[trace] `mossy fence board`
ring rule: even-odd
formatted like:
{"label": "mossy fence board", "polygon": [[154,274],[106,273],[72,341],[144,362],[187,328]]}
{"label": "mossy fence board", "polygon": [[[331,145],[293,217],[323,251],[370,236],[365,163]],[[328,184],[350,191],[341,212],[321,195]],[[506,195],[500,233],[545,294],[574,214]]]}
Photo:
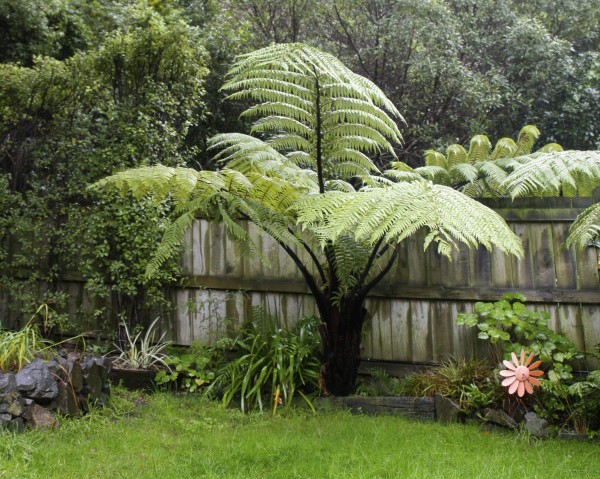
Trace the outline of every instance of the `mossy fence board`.
{"label": "mossy fence board", "polygon": [[[523,258],[508,257],[498,251],[459,249],[451,261],[437,254],[433,249],[422,251],[423,237],[417,236],[405,241],[396,266],[373,291],[367,303],[370,314],[364,333],[363,357],[370,360],[420,363],[437,362],[452,356],[480,356],[486,353],[486,343],[477,339],[475,330],[456,325],[457,313],[471,310],[475,301],[495,301],[505,292],[518,291],[524,293],[531,307],[550,312],[550,326],[571,338],[580,349],[592,350],[600,340],[600,291],[598,277],[598,252],[593,246],[583,250],[565,249],[564,244],[570,225],[576,216],[595,200],[582,198],[519,199],[513,203],[505,200],[487,200],[488,205],[502,215],[523,242],[525,253]],[[183,279],[179,287],[173,290],[174,313],[163,317],[162,327],[177,344],[189,344],[195,340],[208,340],[216,333],[234,330],[249,317],[251,306],[261,305],[285,325],[290,325],[301,316],[315,312],[314,302],[297,268],[281,248],[268,237],[261,237],[251,226],[246,225],[259,248],[269,260],[270,266],[265,265],[256,257],[242,255],[239,247],[225,236],[223,225],[197,220],[187,234],[187,247],[182,259]],[[77,305],[93,308],[96,303],[83,289],[83,281],[76,275],[70,275],[63,284],[72,297],[71,315],[77,314]],[[0,298],[0,312],[5,309],[8,298]]]}

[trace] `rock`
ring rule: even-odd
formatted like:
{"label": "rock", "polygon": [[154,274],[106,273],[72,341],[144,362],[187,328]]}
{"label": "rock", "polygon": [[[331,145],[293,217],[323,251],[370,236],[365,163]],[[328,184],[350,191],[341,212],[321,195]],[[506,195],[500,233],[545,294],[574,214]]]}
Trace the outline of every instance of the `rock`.
{"label": "rock", "polygon": [[451,400],[441,395],[435,395],[434,400],[436,417],[437,421],[443,424],[462,422],[462,417],[463,415],[459,405]]}
{"label": "rock", "polygon": [[53,402],[53,409],[55,409],[61,414],[67,416],[73,416],[77,415],[81,412],[77,398],[77,393],[72,389],[70,385],[59,381],[58,385],[59,393],[57,397]]}
{"label": "rock", "polygon": [[484,409],[484,419],[487,421],[500,426],[512,429],[517,429],[518,425],[516,421],[509,415],[503,410],[491,409]]}
{"label": "rock", "polygon": [[24,406],[25,405],[22,397],[16,389],[12,391],[3,395],[3,399],[0,403],[0,413],[6,414],[7,413],[14,417],[20,416],[23,414]]}
{"label": "rock", "polygon": [[37,429],[42,429],[55,428],[59,425],[58,421],[52,413],[43,407],[35,403],[34,405],[26,409],[23,417],[26,419],[28,428]]}
{"label": "rock", "polygon": [[23,396],[34,399],[45,400],[50,400],[54,398],[58,395],[57,376],[59,366],[56,361],[45,361],[40,359],[36,359],[19,371],[15,376],[17,387]]}
{"label": "rock", "polygon": [[89,402],[93,403],[97,402],[102,391],[103,381],[101,376],[103,368],[94,361],[93,360],[89,360],[82,364],[84,384],[83,393],[87,394]]}
{"label": "rock", "polygon": [[0,398],[6,393],[18,388],[17,386],[14,373],[0,373]]}
{"label": "rock", "polygon": [[83,372],[80,363],[76,362],[68,361],[67,367],[67,371],[69,375],[69,380],[70,384],[74,391],[78,393],[82,390],[84,385],[83,380]]}
{"label": "rock", "polygon": [[525,425],[527,430],[529,434],[535,437],[542,438],[551,436],[551,432],[549,428],[549,422],[543,418],[539,418],[534,412],[528,412],[525,416]]}

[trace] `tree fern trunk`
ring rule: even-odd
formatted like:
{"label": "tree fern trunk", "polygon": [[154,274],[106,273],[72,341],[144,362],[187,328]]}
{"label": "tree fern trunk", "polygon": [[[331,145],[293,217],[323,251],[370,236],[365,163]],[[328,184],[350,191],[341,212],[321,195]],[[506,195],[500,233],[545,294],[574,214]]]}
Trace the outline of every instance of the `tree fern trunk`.
{"label": "tree fern trunk", "polygon": [[328,310],[321,312],[321,326],[320,330],[323,346],[323,358],[321,370],[321,387],[325,395],[346,396],[354,392],[356,385],[356,381],[361,354],[361,342],[362,328],[367,311],[363,306],[362,301],[342,300],[339,305],[330,304]]}

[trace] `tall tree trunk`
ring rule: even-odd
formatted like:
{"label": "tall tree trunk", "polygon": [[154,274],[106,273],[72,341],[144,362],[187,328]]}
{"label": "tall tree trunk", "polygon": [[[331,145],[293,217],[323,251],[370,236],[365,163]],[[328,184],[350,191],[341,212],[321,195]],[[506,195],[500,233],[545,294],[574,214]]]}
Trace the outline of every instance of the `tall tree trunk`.
{"label": "tall tree trunk", "polygon": [[323,360],[320,374],[321,378],[321,386],[325,395],[346,396],[355,391],[357,374],[361,356],[361,342],[362,328],[367,312],[363,305],[363,301],[358,299],[343,298],[338,305],[329,303],[326,311],[321,310],[321,321],[320,330],[323,352]]}

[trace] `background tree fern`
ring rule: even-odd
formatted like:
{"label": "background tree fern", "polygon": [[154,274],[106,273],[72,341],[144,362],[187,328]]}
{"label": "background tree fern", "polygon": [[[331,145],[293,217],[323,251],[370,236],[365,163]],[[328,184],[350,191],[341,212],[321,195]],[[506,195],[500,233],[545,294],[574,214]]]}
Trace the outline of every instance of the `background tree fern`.
{"label": "background tree fern", "polygon": [[[510,138],[500,138],[492,150],[492,144],[486,135],[476,135],[471,139],[468,151],[461,145],[457,144],[450,145],[446,150],[446,155],[434,150],[427,150],[425,154],[425,166],[413,169],[403,162],[396,162],[392,164],[393,169],[386,172],[387,176],[398,180],[411,181],[419,177],[427,178],[434,182],[452,187],[461,191],[470,197],[499,196],[506,196],[507,192],[503,184],[510,172],[521,163],[512,159],[530,154],[540,133],[534,125],[527,125],[521,129],[516,142]],[[549,143],[538,150],[538,152],[547,152],[562,151],[562,147],[555,143]]]}
{"label": "background tree fern", "polygon": [[372,82],[352,72],[331,55],[301,44],[271,46],[243,56],[234,65],[223,88],[231,93],[230,99],[250,99],[258,102],[242,114],[253,119],[252,135],[222,134],[211,139],[211,146],[222,165],[220,172],[197,172],[160,167],[122,172],[103,180],[97,187],[131,191],[138,195],[152,194],[158,201],[170,194],[177,200],[176,218],[163,240],[153,264],[155,269],[181,240],[186,227],[195,215],[224,222],[229,235],[251,249],[251,241],[240,222],[248,221],[277,241],[298,267],[315,299],[321,322],[322,353],[321,386],[327,394],[344,395],[353,392],[360,358],[361,330],[367,313],[363,303],[366,296],[391,268],[397,257],[402,240],[422,229],[428,232],[425,248],[434,241],[440,253],[450,255],[454,244],[460,241],[474,247],[479,244],[520,255],[521,244],[499,215],[460,193],[421,178],[401,183],[382,175],[373,160],[381,155],[395,156],[394,146],[402,139],[397,124],[402,118],[394,106]]}

